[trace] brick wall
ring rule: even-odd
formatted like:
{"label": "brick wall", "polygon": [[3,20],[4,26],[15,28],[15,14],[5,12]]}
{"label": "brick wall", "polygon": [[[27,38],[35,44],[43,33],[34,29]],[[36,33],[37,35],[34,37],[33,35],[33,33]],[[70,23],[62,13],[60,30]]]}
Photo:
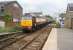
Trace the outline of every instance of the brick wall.
{"label": "brick wall", "polygon": [[7,13],[11,15],[12,17],[20,19],[20,18],[22,15],[22,9],[19,7],[15,7],[14,4],[15,3],[8,5],[5,9]]}

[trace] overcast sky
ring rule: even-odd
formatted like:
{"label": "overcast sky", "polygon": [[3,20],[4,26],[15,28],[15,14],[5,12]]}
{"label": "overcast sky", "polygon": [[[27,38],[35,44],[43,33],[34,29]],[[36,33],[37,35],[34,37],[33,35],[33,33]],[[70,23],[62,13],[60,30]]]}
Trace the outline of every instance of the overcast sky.
{"label": "overcast sky", "polygon": [[[73,2],[73,0],[17,0],[23,8],[23,12],[25,13],[26,12],[37,12],[35,11],[40,12],[42,11],[44,14],[49,14],[56,17],[58,14],[65,11],[68,3]],[[0,2],[3,1],[7,1],[5,0],[0,0]],[[7,0],[9,1],[11,0]]]}

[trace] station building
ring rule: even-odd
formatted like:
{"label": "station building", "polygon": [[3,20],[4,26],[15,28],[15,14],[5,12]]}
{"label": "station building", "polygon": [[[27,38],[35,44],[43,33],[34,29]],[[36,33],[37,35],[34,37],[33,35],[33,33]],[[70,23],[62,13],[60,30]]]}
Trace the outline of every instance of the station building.
{"label": "station building", "polygon": [[65,28],[73,28],[73,3],[69,3],[67,6],[67,9],[65,19],[65,23],[64,21],[65,25]]}
{"label": "station building", "polygon": [[[23,10],[19,3],[16,1],[2,1],[4,2],[0,2],[0,20],[4,21],[3,20],[3,16],[6,14],[10,15],[12,18],[12,22],[19,22],[20,19],[22,15],[22,10]],[[14,24],[13,23],[13,25],[14,25]]]}

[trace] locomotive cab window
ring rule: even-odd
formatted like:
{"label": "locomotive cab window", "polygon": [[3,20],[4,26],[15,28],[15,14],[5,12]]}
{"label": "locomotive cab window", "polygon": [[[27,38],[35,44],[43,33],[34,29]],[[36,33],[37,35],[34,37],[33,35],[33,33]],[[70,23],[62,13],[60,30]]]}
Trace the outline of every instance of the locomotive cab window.
{"label": "locomotive cab window", "polygon": [[22,17],[22,20],[25,20],[32,19],[32,16],[27,15],[27,16]]}

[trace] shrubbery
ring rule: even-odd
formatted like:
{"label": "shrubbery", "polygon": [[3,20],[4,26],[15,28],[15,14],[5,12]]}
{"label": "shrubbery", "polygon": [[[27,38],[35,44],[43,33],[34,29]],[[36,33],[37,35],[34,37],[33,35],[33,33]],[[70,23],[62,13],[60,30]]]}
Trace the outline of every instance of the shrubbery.
{"label": "shrubbery", "polygon": [[6,29],[1,27],[0,28],[0,32],[6,32]]}
{"label": "shrubbery", "polygon": [[53,21],[52,26],[52,27],[59,28],[60,28],[60,23],[55,21]]}
{"label": "shrubbery", "polygon": [[21,31],[20,27],[16,26],[11,28],[9,27],[4,28],[0,27],[0,33],[5,32],[17,32]]}

